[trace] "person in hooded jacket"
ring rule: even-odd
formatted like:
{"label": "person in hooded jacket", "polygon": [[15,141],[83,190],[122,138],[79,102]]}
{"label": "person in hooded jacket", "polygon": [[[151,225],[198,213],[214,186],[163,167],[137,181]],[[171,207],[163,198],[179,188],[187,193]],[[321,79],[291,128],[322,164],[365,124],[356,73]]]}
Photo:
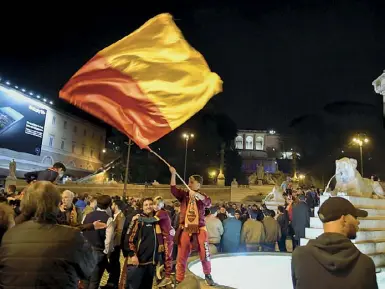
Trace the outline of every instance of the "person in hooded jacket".
{"label": "person in hooded jacket", "polygon": [[339,197],[332,197],[325,201],[320,208],[318,213],[319,217],[323,223],[324,231],[317,239],[310,240],[306,246],[297,247],[292,254],[292,280],[294,289],[301,289],[305,288],[318,289],[324,288],[333,289],[341,288],[358,289],[378,289],[376,277],[374,261],[365,254],[361,253],[351,241],[356,238],[359,222],[358,217],[364,218],[368,215],[367,211],[357,209],[346,199]]}

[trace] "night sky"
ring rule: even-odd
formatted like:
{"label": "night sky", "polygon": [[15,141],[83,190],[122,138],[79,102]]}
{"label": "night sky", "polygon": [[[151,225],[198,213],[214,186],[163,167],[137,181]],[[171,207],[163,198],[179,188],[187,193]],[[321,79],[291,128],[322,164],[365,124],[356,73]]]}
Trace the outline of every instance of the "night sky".
{"label": "night sky", "polygon": [[[383,138],[383,131],[381,97],[375,94],[371,82],[385,70],[385,1],[303,1],[160,1],[158,5],[146,1],[138,6],[121,5],[99,6],[87,6],[83,7],[59,4],[55,7],[33,5],[10,20],[2,19],[2,39],[0,47],[0,75],[56,100],[59,89],[83,64],[100,50],[127,35],[156,14],[167,12],[172,13],[187,40],[204,55],[212,70],[218,73],[224,81],[224,92],[212,100],[218,107],[233,118],[239,128],[254,129],[274,129],[284,133],[299,124],[308,123],[305,127],[316,123],[318,129],[325,130],[324,124],[338,126],[340,122],[348,122],[348,130],[355,131],[370,128],[374,138]],[[340,111],[348,114],[347,120],[340,117]],[[361,117],[350,116],[351,111],[357,112]],[[267,4],[246,4],[248,3],[271,2]],[[367,123],[362,127],[363,117]],[[178,5],[171,2],[184,3]]]}

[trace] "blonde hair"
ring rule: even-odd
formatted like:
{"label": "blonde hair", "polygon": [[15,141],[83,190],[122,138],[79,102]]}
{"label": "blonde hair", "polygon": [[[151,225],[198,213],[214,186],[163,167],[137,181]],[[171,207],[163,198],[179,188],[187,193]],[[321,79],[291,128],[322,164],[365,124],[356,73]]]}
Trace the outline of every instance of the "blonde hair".
{"label": "blonde hair", "polygon": [[160,196],[156,196],[158,197],[155,197],[153,201],[155,205],[161,205],[162,209],[165,205],[164,199]]}
{"label": "blonde hair", "polygon": [[58,211],[58,207],[61,201],[61,195],[58,189],[51,182],[47,181],[39,181],[29,186],[21,203],[21,210],[26,213],[33,216],[36,220],[41,222],[52,221],[56,219],[56,215]]}

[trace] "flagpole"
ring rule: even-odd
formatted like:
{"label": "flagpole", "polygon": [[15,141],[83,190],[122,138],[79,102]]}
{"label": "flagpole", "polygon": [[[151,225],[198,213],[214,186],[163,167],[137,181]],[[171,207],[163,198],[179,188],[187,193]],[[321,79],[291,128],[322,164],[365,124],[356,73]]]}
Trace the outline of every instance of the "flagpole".
{"label": "flagpole", "polygon": [[[157,153],[153,151],[150,147],[147,147],[147,148],[150,152],[156,156],[162,161],[170,168],[171,166],[166,160]],[[190,189],[186,183],[180,175],[176,172],[176,175],[188,190],[190,190]]]}

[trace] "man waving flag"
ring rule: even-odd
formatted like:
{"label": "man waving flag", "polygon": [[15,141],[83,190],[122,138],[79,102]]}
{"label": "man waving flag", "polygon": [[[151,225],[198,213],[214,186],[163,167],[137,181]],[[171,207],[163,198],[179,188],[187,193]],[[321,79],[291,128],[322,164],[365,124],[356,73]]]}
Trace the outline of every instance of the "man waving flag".
{"label": "man waving flag", "polygon": [[222,91],[222,82],[219,76],[211,71],[202,55],[188,44],[181,32],[174,22],[170,14],[161,14],[146,22],[143,26],[124,38],[99,52],[80,69],[69,81],[60,92],[60,97],[111,125],[124,133],[143,149],[182,124],[205,106],[212,96]]}

